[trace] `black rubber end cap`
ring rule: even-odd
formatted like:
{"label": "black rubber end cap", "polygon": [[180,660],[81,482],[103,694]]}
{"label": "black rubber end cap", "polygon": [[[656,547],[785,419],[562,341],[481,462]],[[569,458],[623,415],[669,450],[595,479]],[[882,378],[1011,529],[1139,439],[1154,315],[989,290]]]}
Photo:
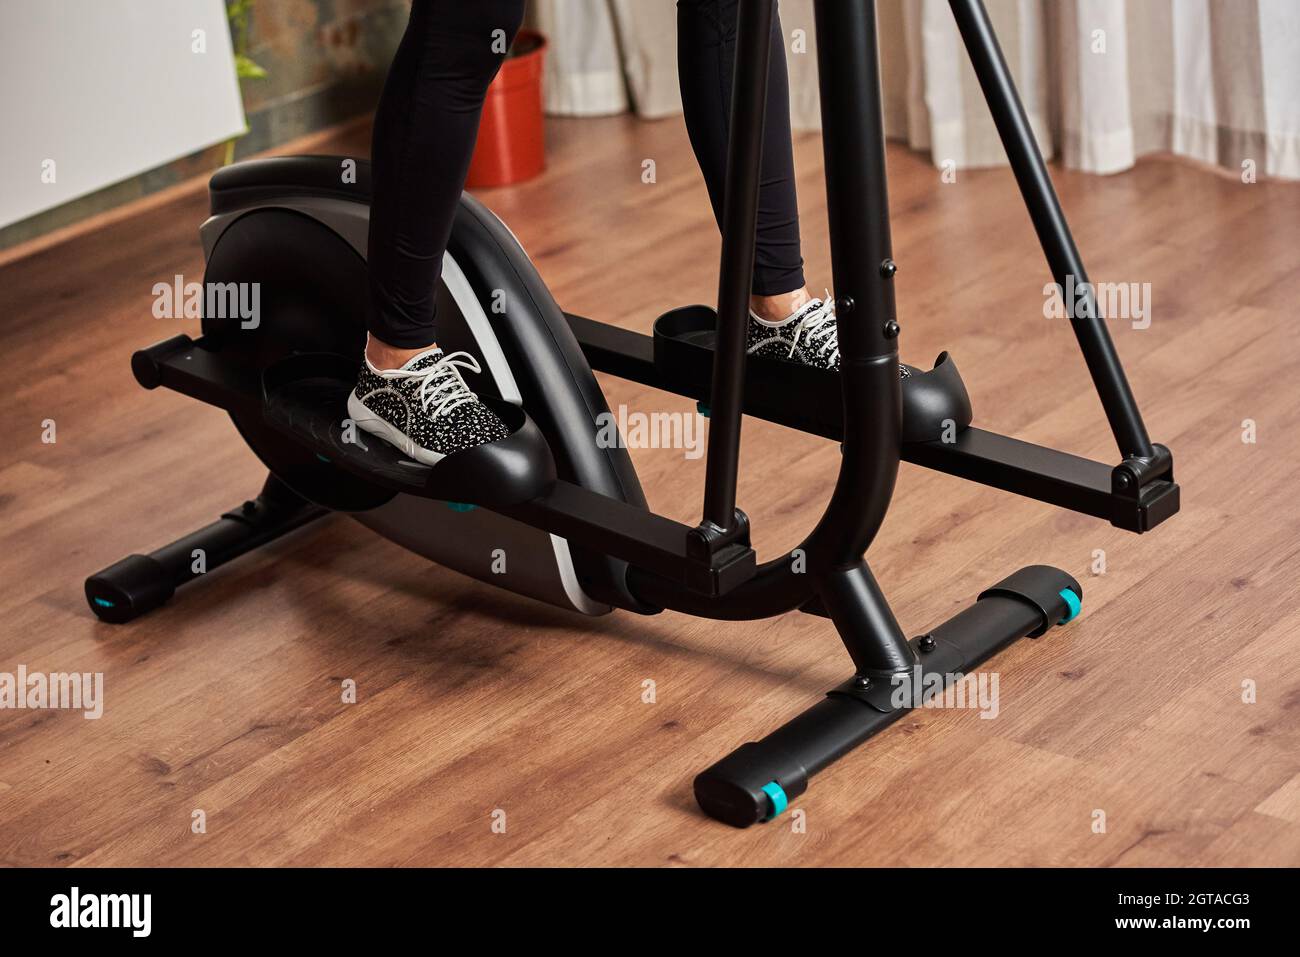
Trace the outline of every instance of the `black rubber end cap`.
{"label": "black rubber end cap", "polygon": [[763,787],[776,784],[784,794],[786,801],[790,801],[807,791],[807,775],[803,768],[783,754],[760,743],[750,742],[739,747],[729,755],[695,777],[694,792],[698,805],[708,816],[734,827],[744,828],[772,817],[774,809],[772,799]]}
{"label": "black rubber end cap", "polygon": [[694,791],[697,803],[707,816],[737,828],[745,828],[764,819],[768,815],[770,807],[768,795],[761,791],[754,791],[735,782],[711,775],[707,771],[695,776]]}
{"label": "black rubber end cap", "polygon": [[86,580],[85,593],[88,605],[98,618],[109,623],[126,623],[162,605],[172,597],[174,589],[161,565],[147,556],[135,554],[121,560]]}
{"label": "black rubber end cap", "polygon": [[131,360],[132,371],[137,381],[143,388],[151,390],[157,388],[162,382],[161,363],[170,356],[182,350],[188,349],[194,345],[194,341],[187,335],[181,334],[159,342],[133,353]]}

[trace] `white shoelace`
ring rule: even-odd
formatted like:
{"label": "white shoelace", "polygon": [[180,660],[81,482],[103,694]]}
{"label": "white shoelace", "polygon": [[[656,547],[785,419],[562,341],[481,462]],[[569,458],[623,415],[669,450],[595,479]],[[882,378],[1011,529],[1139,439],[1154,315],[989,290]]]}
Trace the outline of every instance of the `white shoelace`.
{"label": "white shoelace", "polygon": [[826,296],[819,306],[798,322],[791,343],[789,357],[793,357],[795,350],[806,332],[808,345],[814,347],[817,352],[824,355],[828,353],[832,363],[839,358],[837,327],[835,322],[834,305],[827,289]]}
{"label": "white shoelace", "polygon": [[385,378],[416,380],[420,382],[417,394],[423,410],[427,412],[434,405],[433,417],[441,416],[464,404],[477,401],[477,395],[466,385],[458,369],[466,369],[478,374],[482,368],[472,355],[464,351],[457,351],[444,356],[431,365],[421,369],[411,370],[402,369],[386,371]]}

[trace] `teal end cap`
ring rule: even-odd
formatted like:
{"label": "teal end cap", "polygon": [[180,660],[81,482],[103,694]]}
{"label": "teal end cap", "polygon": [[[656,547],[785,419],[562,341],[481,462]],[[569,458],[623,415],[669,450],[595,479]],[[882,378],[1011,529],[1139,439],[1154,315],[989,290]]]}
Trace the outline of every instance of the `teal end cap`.
{"label": "teal end cap", "polygon": [[474,510],[477,506],[472,504],[455,502],[446,502],[447,507],[453,511],[460,512],[468,512]]}
{"label": "teal end cap", "polygon": [[318,453],[317,452],[316,456],[320,461],[328,464],[332,464],[330,459]]}
{"label": "teal end cap", "polygon": [[761,790],[768,795],[772,810],[764,819],[764,821],[770,820],[778,816],[788,808],[788,800],[786,794],[779,784],[774,781],[762,786]]}
{"label": "teal end cap", "polygon": [[706,418],[709,418],[711,414],[711,409],[709,405],[701,401],[697,401],[696,405],[696,409],[699,414]]}
{"label": "teal end cap", "polygon": [[95,604],[101,607],[110,608],[114,607],[115,603],[112,601],[101,597],[95,597],[93,600]]}
{"label": "teal end cap", "polygon": [[1057,623],[1063,625],[1068,623],[1078,617],[1081,611],[1081,601],[1074,591],[1069,588],[1060,590],[1059,594],[1066,603],[1068,610],[1068,615]]}

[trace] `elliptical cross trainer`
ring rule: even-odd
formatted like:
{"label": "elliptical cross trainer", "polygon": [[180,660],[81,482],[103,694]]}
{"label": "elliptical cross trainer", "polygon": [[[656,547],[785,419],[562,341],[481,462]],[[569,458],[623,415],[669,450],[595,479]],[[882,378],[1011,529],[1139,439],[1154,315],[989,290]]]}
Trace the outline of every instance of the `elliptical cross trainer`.
{"label": "elliptical cross trainer", "polygon": [[[125,622],[160,605],[194,577],[191,555],[202,548],[208,571],[334,510],[433,560],[519,593],[591,615],[619,608],[650,615],[666,608],[714,619],[757,619],[797,610],[832,620],[854,665],[854,675],[817,704],[761,740],[745,744],[695,778],[695,795],[705,813],[740,828],[779,814],[816,774],[907,712],[893,701],[895,679],[914,671],[944,683],[1022,637],[1038,637],[1078,615],[1083,589],[1066,572],[1040,565],[1025,567],[982,592],[970,607],[909,642],[862,558],[886,514],[901,459],[1146,532],[1178,511],[1170,451],[1150,440],[1096,302],[1087,296],[1071,322],[1119,447],[1121,462],[1113,467],[974,428],[966,390],[948,354],[900,382],[874,0],[817,0],[816,12],[830,233],[842,366],[839,374],[745,356],[745,321],[751,279],[772,0],[753,0],[741,6],[728,162],[718,309],[685,306],[658,319],[652,338],[560,311],[509,229],[469,195],[462,198],[438,290],[439,342],[449,351],[463,349],[479,358],[484,372],[467,380],[513,430],[508,439],[453,455],[432,469],[347,426],[345,404],[364,344],[369,169],[359,163],[355,182],[344,182],[342,157],[298,157],[249,162],[221,170],[211,180],[211,216],[201,228],[208,293],[259,283],[262,308],[256,328],[245,329],[233,310],[206,309],[199,340],[180,335],[135,353],[131,368],[144,388],[167,387],[223,409],[271,473],[260,495],[206,527],[147,555],[132,555],[86,580],[89,605],[104,621]],[[707,403],[711,415],[703,517],[694,528],[650,512],[625,449],[595,440],[606,407],[593,368]],[[735,501],[742,414],[753,415],[842,442],[841,468],[830,503],[799,549],[759,565],[750,546],[748,520]],[[1088,281],[981,0],[949,0],[1056,283]],[[490,573],[491,552],[500,547],[511,556],[508,575]],[[484,307],[503,293],[505,313]],[[794,388],[800,403],[779,401]]]}

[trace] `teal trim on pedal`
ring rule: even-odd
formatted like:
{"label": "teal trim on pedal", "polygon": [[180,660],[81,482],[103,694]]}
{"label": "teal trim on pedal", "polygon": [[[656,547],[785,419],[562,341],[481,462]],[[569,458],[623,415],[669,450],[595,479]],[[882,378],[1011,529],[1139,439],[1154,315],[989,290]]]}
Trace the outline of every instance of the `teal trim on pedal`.
{"label": "teal trim on pedal", "polygon": [[93,600],[95,604],[101,607],[110,608],[115,606],[114,602],[101,597],[95,597]]}
{"label": "teal trim on pedal", "polygon": [[1077,596],[1073,590],[1067,588],[1060,591],[1060,595],[1067,605],[1068,615],[1057,624],[1063,625],[1075,619],[1080,614],[1081,608],[1081,599]]}
{"label": "teal trim on pedal", "polygon": [[788,800],[786,794],[779,784],[774,781],[762,786],[761,790],[768,795],[773,811],[764,818],[765,822],[778,816],[788,808]]}
{"label": "teal trim on pedal", "polygon": [[711,409],[709,405],[701,401],[697,401],[696,406],[697,413],[708,419],[711,415]]}
{"label": "teal trim on pedal", "polygon": [[472,504],[455,502],[449,502],[445,503],[449,509],[458,512],[468,512],[474,510],[477,506]]}

